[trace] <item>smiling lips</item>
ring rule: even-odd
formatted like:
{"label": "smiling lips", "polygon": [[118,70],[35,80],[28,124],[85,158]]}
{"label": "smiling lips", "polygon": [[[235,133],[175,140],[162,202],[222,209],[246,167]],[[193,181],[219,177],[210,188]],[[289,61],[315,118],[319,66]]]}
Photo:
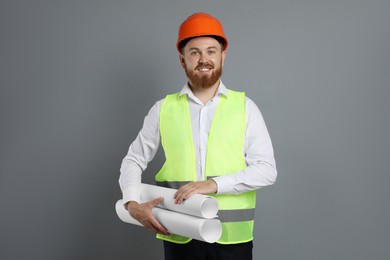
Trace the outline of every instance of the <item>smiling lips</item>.
{"label": "smiling lips", "polygon": [[200,64],[194,69],[202,72],[206,72],[209,71],[214,68],[211,64]]}

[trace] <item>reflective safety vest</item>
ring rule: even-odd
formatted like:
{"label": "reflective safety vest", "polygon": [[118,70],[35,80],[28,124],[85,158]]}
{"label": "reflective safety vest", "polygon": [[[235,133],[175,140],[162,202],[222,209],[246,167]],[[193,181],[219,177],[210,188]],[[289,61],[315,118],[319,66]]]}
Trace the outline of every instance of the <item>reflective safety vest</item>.
{"label": "reflective safety vest", "polygon": [[[166,160],[162,168],[155,177],[157,185],[178,189],[182,185],[196,180],[196,162],[192,131],[190,113],[186,94],[179,97],[179,93],[167,95],[164,100],[160,112],[160,129],[161,141]],[[205,179],[233,173],[247,168],[242,152],[246,126],[245,93],[228,90],[228,96],[222,94],[211,125],[207,145],[205,171]],[[216,194],[208,194],[217,198],[219,207],[218,216],[222,224],[222,236],[217,242],[223,244],[233,244],[247,242],[253,240],[254,215],[256,200],[256,191],[250,191],[238,195],[230,194],[214,195]],[[187,243],[192,239],[174,234],[167,236],[157,234],[158,238],[176,243]]]}

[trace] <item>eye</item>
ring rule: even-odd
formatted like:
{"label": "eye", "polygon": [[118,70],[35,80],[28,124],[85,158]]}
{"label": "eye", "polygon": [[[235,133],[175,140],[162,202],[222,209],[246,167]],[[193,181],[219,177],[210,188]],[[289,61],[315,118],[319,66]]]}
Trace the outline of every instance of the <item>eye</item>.
{"label": "eye", "polygon": [[192,56],[196,56],[200,53],[197,51],[191,51],[190,54]]}
{"label": "eye", "polygon": [[217,52],[214,50],[208,50],[208,54],[211,55],[215,54]]}

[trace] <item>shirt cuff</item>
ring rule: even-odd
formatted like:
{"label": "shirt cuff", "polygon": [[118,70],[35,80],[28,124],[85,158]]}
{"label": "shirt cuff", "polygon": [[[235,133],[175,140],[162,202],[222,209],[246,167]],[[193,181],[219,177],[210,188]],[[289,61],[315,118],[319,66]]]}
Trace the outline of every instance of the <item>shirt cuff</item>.
{"label": "shirt cuff", "polygon": [[227,176],[221,176],[212,178],[216,183],[217,185],[217,190],[216,194],[218,195],[223,194],[230,193],[232,192],[232,188],[234,184],[231,178],[227,178]]}
{"label": "shirt cuff", "polygon": [[134,201],[138,203],[141,203],[140,192],[140,185],[135,185],[137,186],[131,186],[122,191],[123,196],[122,200],[123,202],[123,204],[126,208],[126,204],[130,201]]}

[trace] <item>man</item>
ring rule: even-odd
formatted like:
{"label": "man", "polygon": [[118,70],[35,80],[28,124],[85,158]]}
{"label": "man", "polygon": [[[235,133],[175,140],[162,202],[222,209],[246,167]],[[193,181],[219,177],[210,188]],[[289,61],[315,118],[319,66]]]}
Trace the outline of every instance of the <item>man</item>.
{"label": "man", "polygon": [[[254,217],[256,190],[274,183],[277,175],[271,140],[262,116],[257,106],[243,93],[227,89],[221,80],[228,42],[220,22],[210,15],[203,13],[195,13],[186,19],[179,28],[177,44],[180,62],[188,78],[188,82],[180,92],[167,96],[152,107],[145,119],[143,127],[122,162],[120,184],[129,214],[140,222],[148,229],[156,233],[158,238],[164,240],[165,259],[252,259]],[[174,198],[176,203],[180,204],[194,194],[211,194],[217,198],[219,205],[218,215],[223,227],[222,235],[217,243],[211,244],[169,233],[152,215],[151,209],[163,201],[161,197],[145,203],[140,203],[139,190],[141,175],[156,152],[161,141],[167,161],[155,177],[157,184],[178,189]]]}

